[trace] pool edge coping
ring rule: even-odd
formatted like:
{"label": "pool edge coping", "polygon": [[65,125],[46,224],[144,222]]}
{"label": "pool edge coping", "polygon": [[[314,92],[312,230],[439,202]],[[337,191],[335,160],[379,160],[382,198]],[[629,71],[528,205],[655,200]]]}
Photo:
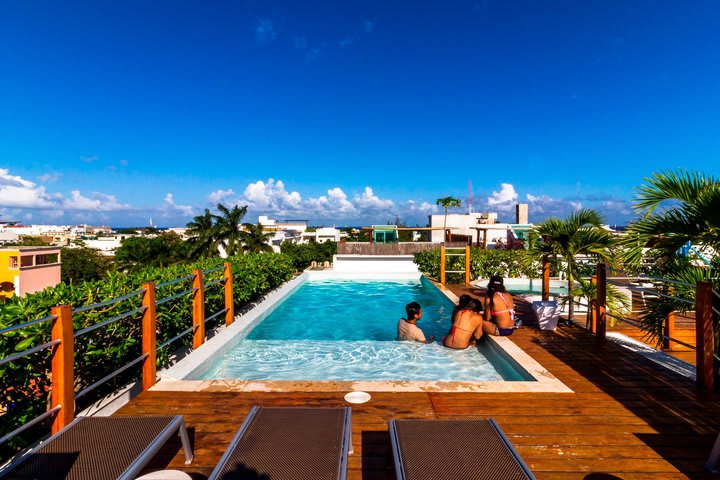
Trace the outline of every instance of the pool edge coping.
{"label": "pool edge coping", "polygon": [[[158,372],[159,382],[150,390],[159,391],[255,391],[269,392],[314,391],[322,392],[337,391],[404,392],[487,392],[510,393],[516,392],[575,393],[507,337],[487,337],[501,350],[529,374],[535,380],[527,381],[496,381],[478,382],[444,381],[343,381],[251,380],[184,380],[188,375],[204,366],[216,355],[230,349],[237,335],[252,327],[261,316],[271,311],[305,282],[314,277],[313,272],[306,271],[269,294],[245,314],[236,316],[233,324],[225,328],[189,355],[174,365]],[[443,294],[457,305],[458,297],[444,285],[425,277],[433,285]],[[346,278],[345,274],[338,274],[336,278]],[[324,273],[323,279],[331,277]]]}

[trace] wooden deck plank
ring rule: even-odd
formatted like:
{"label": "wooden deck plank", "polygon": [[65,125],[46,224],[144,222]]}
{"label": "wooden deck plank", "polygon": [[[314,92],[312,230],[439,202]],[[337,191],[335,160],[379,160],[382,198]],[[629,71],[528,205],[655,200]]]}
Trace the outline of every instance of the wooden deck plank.
{"label": "wooden deck plank", "polygon": [[[400,393],[376,392],[367,404],[353,405],[352,439],[355,451],[349,462],[348,479],[395,479],[387,423],[390,418],[465,418],[494,417],[539,479],[601,479],[621,478],[626,480],[669,479],[719,479],[703,472],[703,465],[720,427],[720,401],[713,396],[700,394],[692,381],[671,372],[610,342],[601,343],[584,329],[575,326],[561,328],[553,332],[542,332],[528,326],[518,330],[510,339],[572,389],[576,393]],[[279,406],[344,406],[343,392],[174,392],[151,391],[142,394],[118,411],[116,415],[183,414],[190,429],[196,456],[192,466],[186,467],[177,441],[171,442],[151,463],[151,468],[174,468],[186,471],[201,479],[209,474],[252,405]]]}

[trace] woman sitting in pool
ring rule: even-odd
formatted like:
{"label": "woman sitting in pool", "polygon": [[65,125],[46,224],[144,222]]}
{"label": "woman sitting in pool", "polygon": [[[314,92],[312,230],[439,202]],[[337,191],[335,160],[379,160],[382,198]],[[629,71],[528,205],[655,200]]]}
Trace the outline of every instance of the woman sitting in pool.
{"label": "woman sitting in pool", "polygon": [[512,335],[515,327],[515,316],[514,303],[511,295],[506,290],[504,286],[502,277],[495,275],[491,276],[487,288],[487,294],[484,300],[484,316],[483,329],[484,333],[497,336],[507,336]]}
{"label": "woman sitting in pool", "polygon": [[465,349],[483,336],[483,317],[479,313],[481,310],[481,302],[471,297],[465,304],[465,308],[457,312],[451,329],[447,336],[443,337],[443,344],[447,347],[457,349]]}

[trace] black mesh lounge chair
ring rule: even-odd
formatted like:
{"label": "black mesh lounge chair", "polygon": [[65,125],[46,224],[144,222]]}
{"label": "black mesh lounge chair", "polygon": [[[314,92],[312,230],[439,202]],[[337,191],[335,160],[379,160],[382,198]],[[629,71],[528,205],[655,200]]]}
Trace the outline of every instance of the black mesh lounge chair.
{"label": "black mesh lounge chair", "polygon": [[256,406],[252,409],[208,480],[326,480],[345,479],[351,444],[351,408],[269,408]]}
{"label": "black mesh lounge chair", "polygon": [[3,480],[37,479],[50,480],[60,479],[75,480],[100,480],[135,479],[154,455],[175,433],[179,433],[187,464],[191,463],[193,456],[188,436],[182,416],[139,416],[137,417],[79,417],[37,449],[27,456],[23,461],[3,475]]}
{"label": "black mesh lounge chair", "polygon": [[397,480],[441,480],[445,479],[496,480],[535,479],[532,474],[497,424],[492,418],[480,420],[390,420],[389,428],[395,464]]}

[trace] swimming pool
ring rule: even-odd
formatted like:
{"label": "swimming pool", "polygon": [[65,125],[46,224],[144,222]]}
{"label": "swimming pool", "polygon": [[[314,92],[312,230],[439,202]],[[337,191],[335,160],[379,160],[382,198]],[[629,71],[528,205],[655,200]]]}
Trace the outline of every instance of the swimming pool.
{"label": "swimming pool", "polygon": [[[312,280],[301,283],[295,291],[266,312],[229,344],[222,354],[209,359],[186,376],[185,380],[231,379],[257,380],[438,381],[486,382],[491,381],[527,381],[533,379],[520,365],[489,340],[480,342],[480,346],[461,351],[448,349],[440,345],[439,340],[448,330],[454,304],[425,278],[417,280],[391,281]],[[395,341],[397,322],[405,314],[404,305],[414,300],[422,305],[424,314],[418,325],[427,337],[434,335],[437,341],[431,345]]]}

